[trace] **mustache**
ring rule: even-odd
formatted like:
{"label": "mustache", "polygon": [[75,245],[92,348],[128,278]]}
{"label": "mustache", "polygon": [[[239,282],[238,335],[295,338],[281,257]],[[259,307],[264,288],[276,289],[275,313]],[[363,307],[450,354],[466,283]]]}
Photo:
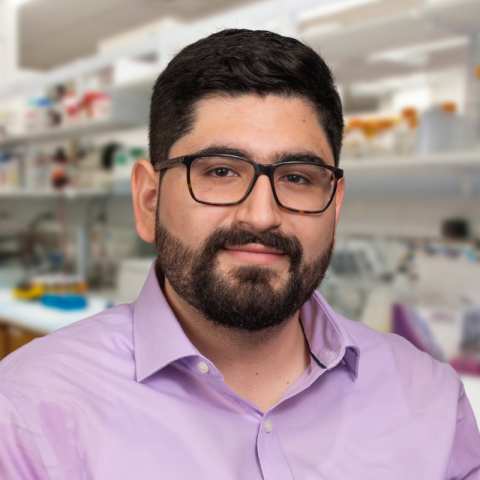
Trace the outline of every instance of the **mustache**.
{"label": "mustache", "polygon": [[205,241],[202,249],[207,256],[213,259],[217,255],[219,251],[227,247],[243,246],[249,244],[259,244],[272,249],[278,250],[289,257],[292,268],[301,264],[304,254],[304,250],[299,240],[295,235],[272,231],[258,233],[242,228],[237,225],[229,227],[222,227],[215,230]]}

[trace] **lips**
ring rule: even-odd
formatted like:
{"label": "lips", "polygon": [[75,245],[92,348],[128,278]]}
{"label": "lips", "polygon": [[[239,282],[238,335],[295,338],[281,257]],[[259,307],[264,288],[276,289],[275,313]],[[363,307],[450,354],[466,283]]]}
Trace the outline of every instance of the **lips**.
{"label": "lips", "polygon": [[237,251],[253,253],[262,254],[279,255],[283,255],[283,252],[273,249],[264,246],[260,244],[248,244],[242,246],[224,247],[228,250],[233,251]]}
{"label": "lips", "polygon": [[225,250],[231,258],[243,264],[268,265],[274,264],[283,260],[284,256],[284,253],[278,250],[266,247],[260,244],[248,244],[246,245],[229,247],[225,247]]}

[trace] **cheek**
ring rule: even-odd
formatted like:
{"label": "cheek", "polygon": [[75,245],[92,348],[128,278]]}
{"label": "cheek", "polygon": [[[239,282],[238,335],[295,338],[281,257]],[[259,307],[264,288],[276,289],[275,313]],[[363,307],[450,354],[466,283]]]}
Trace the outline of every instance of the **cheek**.
{"label": "cheek", "polygon": [[329,247],[334,233],[334,212],[332,208],[332,212],[325,212],[318,217],[300,217],[295,226],[290,229],[299,239],[304,249],[305,257],[308,261],[315,259]]}
{"label": "cheek", "polygon": [[165,177],[160,190],[159,219],[170,233],[181,239],[184,244],[197,248],[213,231],[224,223],[228,212],[227,208],[207,206],[194,201],[190,194],[186,184],[185,179],[172,178],[167,182]]}

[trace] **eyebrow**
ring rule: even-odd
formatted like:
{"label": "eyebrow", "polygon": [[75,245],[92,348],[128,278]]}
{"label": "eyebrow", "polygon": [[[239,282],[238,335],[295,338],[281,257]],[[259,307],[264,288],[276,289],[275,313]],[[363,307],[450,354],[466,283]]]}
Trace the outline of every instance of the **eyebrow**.
{"label": "eyebrow", "polygon": [[[272,164],[294,162],[307,162],[316,163],[320,165],[327,165],[327,162],[322,158],[310,151],[300,151],[298,152],[280,152],[273,155],[274,163]],[[236,156],[252,160],[253,155],[249,152],[242,149],[234,148],[223,145],[213,145],[194,153],[193,156],[211,155],[221,155],[223,154]]]}
{"label": "eyebrow", "polygon": [[327,162],[322,158],[312,152],[306,151],[300,152],[287,152],[276,155],[276,160],[274,163],[299,162],[307,162],[316,163],[322,165],[327,165]]}
{"label": "eyebrow", "polygon": [[195,153],[190,156],[214,155],[223,155],[221,154],[237,156],[250,159],[252,155],[248,151],[236,148],[229,147],[224,145],[212,145]]}

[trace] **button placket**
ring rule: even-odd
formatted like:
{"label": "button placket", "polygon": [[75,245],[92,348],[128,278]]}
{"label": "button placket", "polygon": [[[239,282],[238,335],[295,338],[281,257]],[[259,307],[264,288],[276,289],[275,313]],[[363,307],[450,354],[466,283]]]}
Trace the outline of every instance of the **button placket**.
{"label": "button placket", "polygon": [[264,414],[259,427],[257,439],[257,448],[258,456],[264,480],[294,480],[289,464],[286,460],[285,455],[280,445],[277,437],[278,429],[278,420],[273,411],[269,411]]}

